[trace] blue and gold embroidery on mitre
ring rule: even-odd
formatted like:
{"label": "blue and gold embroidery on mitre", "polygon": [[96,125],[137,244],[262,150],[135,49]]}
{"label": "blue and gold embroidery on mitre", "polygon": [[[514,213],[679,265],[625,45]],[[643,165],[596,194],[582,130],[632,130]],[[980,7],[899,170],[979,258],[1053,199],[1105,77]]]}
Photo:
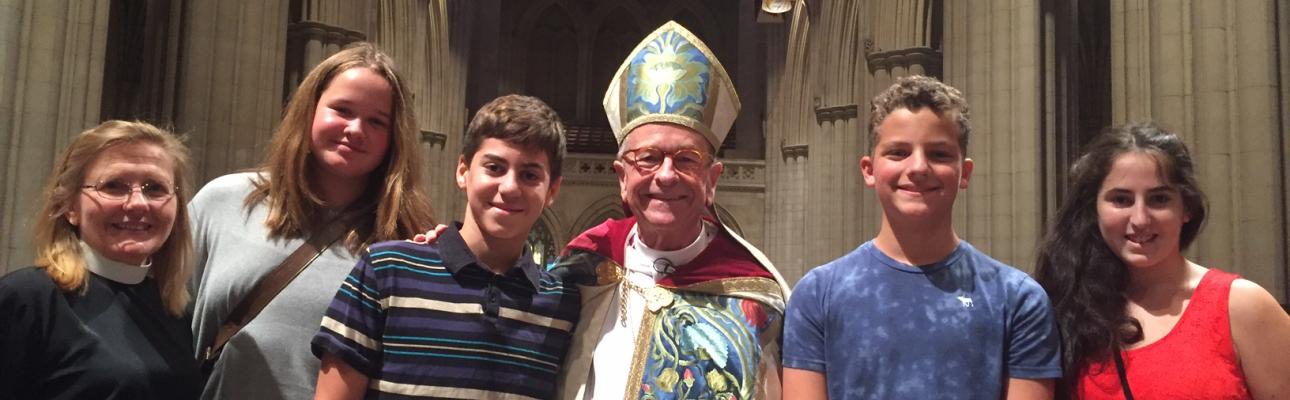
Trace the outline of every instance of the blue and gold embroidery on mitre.
{"label": "blue and gold embroidery on mitre", "polygon": [[707,99],[707,86],[711,79],[709,59],[690,42],[677,32],[666,31],[648,43],[642,51],[634,55],[628,70],[628,92],[626,98],[627,107],[626,112],[629,120],[650,114],[674,114],[699,120],[703,119],[703,107]]}
{"label": "blue and gold embroidery on mitre", "polygon": [[719,148],[732,125],[740,107],[738,97],[724,68],[702,41],[676,22],[670,21],[649,35],[635,49],[620,68],[606,93],[604,104],[611,126],[619,143],[636,127],[646,123],[663,122],[685,126],[703,135],[715,148]]}

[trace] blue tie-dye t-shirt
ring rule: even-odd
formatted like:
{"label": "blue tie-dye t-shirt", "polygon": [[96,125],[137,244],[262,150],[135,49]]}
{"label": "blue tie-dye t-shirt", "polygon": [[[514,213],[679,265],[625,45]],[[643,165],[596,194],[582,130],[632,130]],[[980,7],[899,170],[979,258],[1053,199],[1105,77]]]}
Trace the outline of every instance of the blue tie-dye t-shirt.
{"label": "blue tie-dye t-shirt", "polygon": [[963,241],[945,260],[930,265],[913,266],[896,261],[879,251],[871,240],[843,257],[812,270],[795,286],[786,315],[783,357],[785,367],[824,373],[830,399],[999,399],[1008,378],[1045,379],[1061,377],[1059,336],[1045,292],[1029,275],[988,257]]}

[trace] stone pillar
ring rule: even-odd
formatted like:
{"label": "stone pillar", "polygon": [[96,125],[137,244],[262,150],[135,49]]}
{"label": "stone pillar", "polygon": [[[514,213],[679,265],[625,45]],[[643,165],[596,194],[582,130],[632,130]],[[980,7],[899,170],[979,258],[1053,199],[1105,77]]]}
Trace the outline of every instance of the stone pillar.
{"label": "stone pillar", "polygon": [[1038,4],[1028,0],[991,0],[966,2],[945,1],[944,80],[964,92],[971,107],[972,134],[967,155],[975,160],[975,169],[968,190],[960,193],[955,212],[956,230],[976,247],[999,260],[1026,270],[1033,268],[1036,240],[1041,233],[1040,212],[1042,200],[1039,171],[1043,152],[1038,139],[1041,134],[1040,69]]}
{"label": "stone pillar", "polygon": [[[393,58],[403,76],[412,101],[410,112],[416,116],[418,133],[422,143],[416,150],[422,154],[426,189],[432,197],[438,186],[446,183],[435,179],[438,168],[438,151],[442,148],[443,138],[441,134],[433,133],[430,128],[434,115],[432,105],[436,101],[432,86],[434,66],[430,62],[431,41],[439,39],[430,34],[431,3],[427,0],[410,1],[398,0],[382,0],[377,4],[376,25],[370,39]],[[438,218],[442,218],[438,203],[431,199]]]}
{"label": "stone pillar", "polygon": [[460,218],[464,211],[462,196],[455,182],[455,168],[468,118],[465,107],[472,26],[476,9],[472,2],[444,0],[431,0],[428,5],[428,36],[424,38],[428,45],[427,62],[430,95],[425,99],[427,103],[427,114],[418,116],[422,119],[424,152],[428,155],[427,187],[438,217],[442,222]]}
{"label": "stone pillar", "polygon": [[[1280,159],[1279,168],[1281,172],[1280,189],[1277,193],[1276,199],[1279,204],[1282,217],[1280,223],[1282,235],[1280,245],[1282,249],[1290,249],[1290,229],[1287,225],[1290,218],[1290,200],[1287,192],[1290,191],[1290,175],[1284,172],[1290,164],[1290,140],[1286,140],[1287,136],[1287,126],[1284,121],[1284,116],[1290,115],[1290,103],[1284,100],[1290,98],[1290,85],[1283,84],[1278,86],[1279,103],[1279,114],[1283,119],[1278,133],[1280,140]],[[1277,72],[1280,82],[1290,82],[1290,29],[1285,29],[1290,23],[1290,7],[1277,7],[1277,42],[1279,46],[1277,50],[1279,67]],[[1290,261],[1283,261],[1282,265],[1269,268],[1279,270],[1281,275],[1281,284],[1279,293],[1272,284],[1267,287],[1281,302],[1283,306],[1290,302]],[[1290,258],[1290,254],[1285,257]]]}
{"label": "stone pillar", "polygon": [[764,68],[754,68],[754,66],[765,66],[766,48],[763,35],[758,34],[760,24],[756,20],[756,16],[759,11],[758,5],[750,2],[742,2],[737,6],[739,15],[738,24],[738,34],[736,39],[738,59],[731,61],[739,65],[736,76],[732,76],[738,88],[742,107],[736,121],[734,131],[729,133],[736,138],[736,148],[726,150],[725,158],[760,159],[765,150],[764,133],[766,77]]}
{"label": "stone pillar", "polygon": [[801,83],[807,81],[809,68],[808,55],[811,26],[809,11],[805,0],[797,0],[789,23],[777,26],[765,26],[767,49],[767,110],[765,159],[768,177],[767,205],[766,254],[790,282],[796,282],[810,266],[806,266],[805,258],[807,242],[806,203],[810,197],[806,192],[806,165],[809,159],[808,131],[813,121],[806,118],[812,114],[813,107],[809,86]]}
{"label": "stone pillar", "polygon": [[1196,262],[1238,272],[1286,301],[1287,262],[1285,154],[1280,152],[1285,142],[1285,128],[1281,120],[1282,89],[1278,75],[1283,67],[1278,56],[1278,8],[1273,0],[1226,2],[1187,0],[1162,2],[1134,1],[1112,2],[1112,52],[1113,116],[1115,124],[1150,118],[1181,135],[1191,148],[1202,188],[1209,198],[1206,227],[1187,254]]}
{"label": "stone pillar", "polygon": [[937,15],[934,8],[939,2],[928,0],[881,0],[870,3],[873,17],[869,32],[869,39],[865,44],[865,54],[869,72],[881,85],[875,85],[871,95],[885,89],[895,78],[911,75],[923,75],[941,77],[942,62],[941,50],[936,47],[940,38],[933,35],[934,29],[942,21],[932,19]]}
{"label": "stone pillar", "polygon": [[807,209],[807,250],[804,268],[812,268],[837,258],[858,244],[855,233],[863,223],[856,215],[862,205],[860,194],[861,181],[856,158],[859,154],[856,128],[859,115],[856,95],[863,78],[855,74],[857,64],[863,64],[863,51],[862,15],[867,14],[863,3],[851,1],[825,1],[816,5],[817,12],[810,14],[820,22],[813,26],[809,85],[814,89],[807,141],[810,145],[808,188],[809,200],[805,202]]}
{"label": "stone pillar", "polygon": [[263,151],[280,119],[284,98],[283,81],[286,38],[287,0],[191,0],[184,7],[180,39],[181,56],[174,122],[177,132],[188,134],[194,157],[198,182],[204,182],[224,174],[257,165],[264,156]]}
{"label": "stone pillar", "polygon": [[413,108],[417,118],[420,142],[419,150],[423,157],[423,182],[437,219],[443,223],[460,217],[459,195],[454,179],[455,163],[465,122],[465,63],[469,59],[464,42],[469,40],[468,29],[473,19],[473,8],[469,2],[454,2],[446,0],[382,0],[377,7],[376,25],[372,39],[395,60],[408,83],[413,99]]}
{"label": "stone pillar", "polygon": [[4,166],[0,178],[0,252],[0,274],[8,272],[2,268],[18,268],[29,265],[33,260],[31,215],[38,212],[41,191],[60,154],[73,136],[98,123],[103,73],[104,49],[107,39],[109,2],[100,0],[88,1],[56,0],[0,0],[0,165]]}
{"label": "stone pillar", "polygon": [[[288,51],[291,56],[287,65],[288,93],[292,92],[299,83],[318,63],[352,43],[369,39],[366,32],[371,32],[376,24],[373,12],[368,11],[379,8],[364,0],[301,0],[299,14],[290,16],[291,22],[288,26]],[[389,18],[408,15],[392,14]],[[414,6],[417,2],[412,2],[408,6]]]}

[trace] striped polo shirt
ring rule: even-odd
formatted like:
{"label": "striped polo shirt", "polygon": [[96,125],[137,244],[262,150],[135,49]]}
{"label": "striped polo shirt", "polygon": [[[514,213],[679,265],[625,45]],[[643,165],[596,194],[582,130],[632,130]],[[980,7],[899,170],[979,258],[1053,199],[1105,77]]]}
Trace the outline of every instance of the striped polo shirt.
{"label": "striped polo shirt", "polygon": [[580,298],[576,287],[563,285],[560,279],[535,265],[528,249],[504,276],[488,271],[466,245],[455,225],[442,234],[436,244],[426,245],[399,240],[371,245],[339,288],[322,321],[320,331],[312,340],[312,352],[319,357],[328,352],[369,377],[368,398],[547,399],[555,397],[555,383],[579,314]]}

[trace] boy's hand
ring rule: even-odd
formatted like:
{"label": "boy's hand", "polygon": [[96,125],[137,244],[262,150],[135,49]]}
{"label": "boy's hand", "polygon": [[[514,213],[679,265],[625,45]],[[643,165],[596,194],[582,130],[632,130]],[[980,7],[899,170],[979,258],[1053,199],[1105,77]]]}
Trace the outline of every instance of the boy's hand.
{"label": "boy's hand", "polygon": [[447,229],[447,225],[440,224],[423,234],[419,234],[415,235],[412,241],[419,244],[430,244],[436,242],[439,236]]}

